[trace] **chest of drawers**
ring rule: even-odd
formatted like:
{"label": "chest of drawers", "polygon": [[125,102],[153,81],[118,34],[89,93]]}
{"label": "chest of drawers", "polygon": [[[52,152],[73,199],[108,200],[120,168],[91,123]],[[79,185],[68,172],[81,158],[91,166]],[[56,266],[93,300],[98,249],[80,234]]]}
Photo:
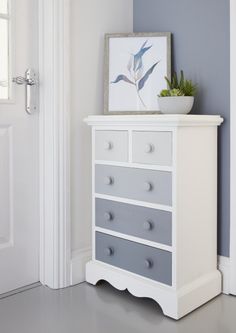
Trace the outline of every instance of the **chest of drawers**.
{"label": "chest of drawers", "polygon": [[84,121],[92,127],[92,209],[93,213],[92,230],[92,259],[86,266],[86,281],[94,285],[100,280],[105,280],[120,290],[128,290],[135,296],[152,298],[159,304],[166,315],[177,320],[211,299],[221,292],[221,276],[217,268],[216,234],[217,220],[217,127],[224,121],[220,116],[174,115],[150,115],[146,116],[90,116]]}

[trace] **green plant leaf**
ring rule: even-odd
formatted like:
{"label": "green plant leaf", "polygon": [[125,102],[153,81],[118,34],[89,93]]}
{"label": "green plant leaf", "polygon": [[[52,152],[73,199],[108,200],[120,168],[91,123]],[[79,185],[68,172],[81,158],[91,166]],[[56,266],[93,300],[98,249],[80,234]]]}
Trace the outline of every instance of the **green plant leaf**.
{"label": "green plant leaf", "polygon": [[178,79],[177,74],[175,71],[173,74],[172,81],[172,85],[171,89],[178,89],[179,87]]}
{"label": "green plant leaf", "polygon": [[165,79],[167,83],[169,89],[172,89],[172,84],[170,80],[166,77],[165,78]]}
{"label": "green plant leaf", "polygon": [[184,96],[183,92],[179,89],[174,89],[170,90],[170,96]]}
{"label": "green plant leaf", "polygon": [[163,90],[165,95],[160,97],[171,96],[195,96],[197,92],[197,84],[192,84],[194,83],[190,80],[187,80],[185,79],[183,70],[181,70],[180,75],[180,79],[178,79],[178,76],[176,72],[173,73],[171,80],[166,77],[165,78],[166,81],[169,89],[169,96],[166,91],[167,90]]}
{"label": "green plant leaf", "polygon": [[166,89],[163,90],[159,93],[161,94],[157,96],[161,97],[169,97],[170,95],[170,90]]}
{"label": "green plant leaf", "polygon": [[179,89],[182,89],[184,85],[184,74],[183,70],[181,70],[180,81],[179,85]]}

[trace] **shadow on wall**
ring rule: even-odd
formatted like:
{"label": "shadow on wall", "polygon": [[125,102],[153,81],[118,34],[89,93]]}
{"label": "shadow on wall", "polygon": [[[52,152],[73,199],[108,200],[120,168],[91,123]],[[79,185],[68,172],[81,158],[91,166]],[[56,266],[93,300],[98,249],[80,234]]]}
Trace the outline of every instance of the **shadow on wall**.
{"label": "shadow on wall", "polygon": [[134,0],[134,32],[159,32],[168,31],[172,32],[172,66],[174,70],[179,71],[183,69],[186,75],[199,85],[199,89],[194,108],[192,113],[201,114],[220,114],[225,120],[219,131],[219,163],[218,192],[218,254],[229,257],[230,213],[230,101],[230,4],[229,0],[180,0],[176,1],[168,0],[149,0],[148,2],[141,0]]}

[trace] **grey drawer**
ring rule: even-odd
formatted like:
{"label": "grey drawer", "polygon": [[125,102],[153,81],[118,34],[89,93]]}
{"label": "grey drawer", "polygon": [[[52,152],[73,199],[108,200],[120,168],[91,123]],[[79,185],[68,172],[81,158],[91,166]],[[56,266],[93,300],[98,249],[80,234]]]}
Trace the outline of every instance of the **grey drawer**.
{"label": "grey drawer", "polygon": [[132,154],[133,158],[133,162],[144,164],[152,164],[166,166],[172,166],[172,132],[152,132],[134,131],[133,134]]}
{"label": "grey drawer", "polygon": [[151,170],[147,170],[134,168],[119,167],[102,165],[96,165],[95,170],[95,189],[97,193],[144,201],[166,205],[172,205],[172,176],[171,172]]}
{"label": "grey drawer", "polygon": [[126,240],[108,235],[96,231],[96,259],[103,262],[140,275],[165,284],[170,285],[172,284],[172,254],[169,252]]}
{"label": "grey drawer", "polygon": [[121,203],[97,198],[95,206],[96,214],[95,218],[96,226],[103,228],[149,240],[171,246],[172,244],[172,214],[169,212]]}
{"label": "grey drawer", "polygon": [[97,160],[116,161],[123,162],[127,162],[128,160],[128,131],[115,131],[97,130],[95,133],[95,159]]}

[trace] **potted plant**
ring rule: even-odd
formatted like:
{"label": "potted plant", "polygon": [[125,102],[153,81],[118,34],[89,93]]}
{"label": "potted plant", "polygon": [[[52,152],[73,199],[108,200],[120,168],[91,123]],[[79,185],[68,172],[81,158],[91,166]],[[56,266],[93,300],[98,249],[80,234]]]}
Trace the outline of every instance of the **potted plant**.
{"label": "potted plant", "polygon": [[167,114],[188,114],[192,109],[194,102],[194,97],[197,91],[197,85],[192,83],[192,81],[185,79],[183,70],[180,73],[180,80],[175,71],[173,75],[171,81],[166,77],[165,78],[168,85],[168,89],[162,90],[158,98],[159,106],[162,113]]}

